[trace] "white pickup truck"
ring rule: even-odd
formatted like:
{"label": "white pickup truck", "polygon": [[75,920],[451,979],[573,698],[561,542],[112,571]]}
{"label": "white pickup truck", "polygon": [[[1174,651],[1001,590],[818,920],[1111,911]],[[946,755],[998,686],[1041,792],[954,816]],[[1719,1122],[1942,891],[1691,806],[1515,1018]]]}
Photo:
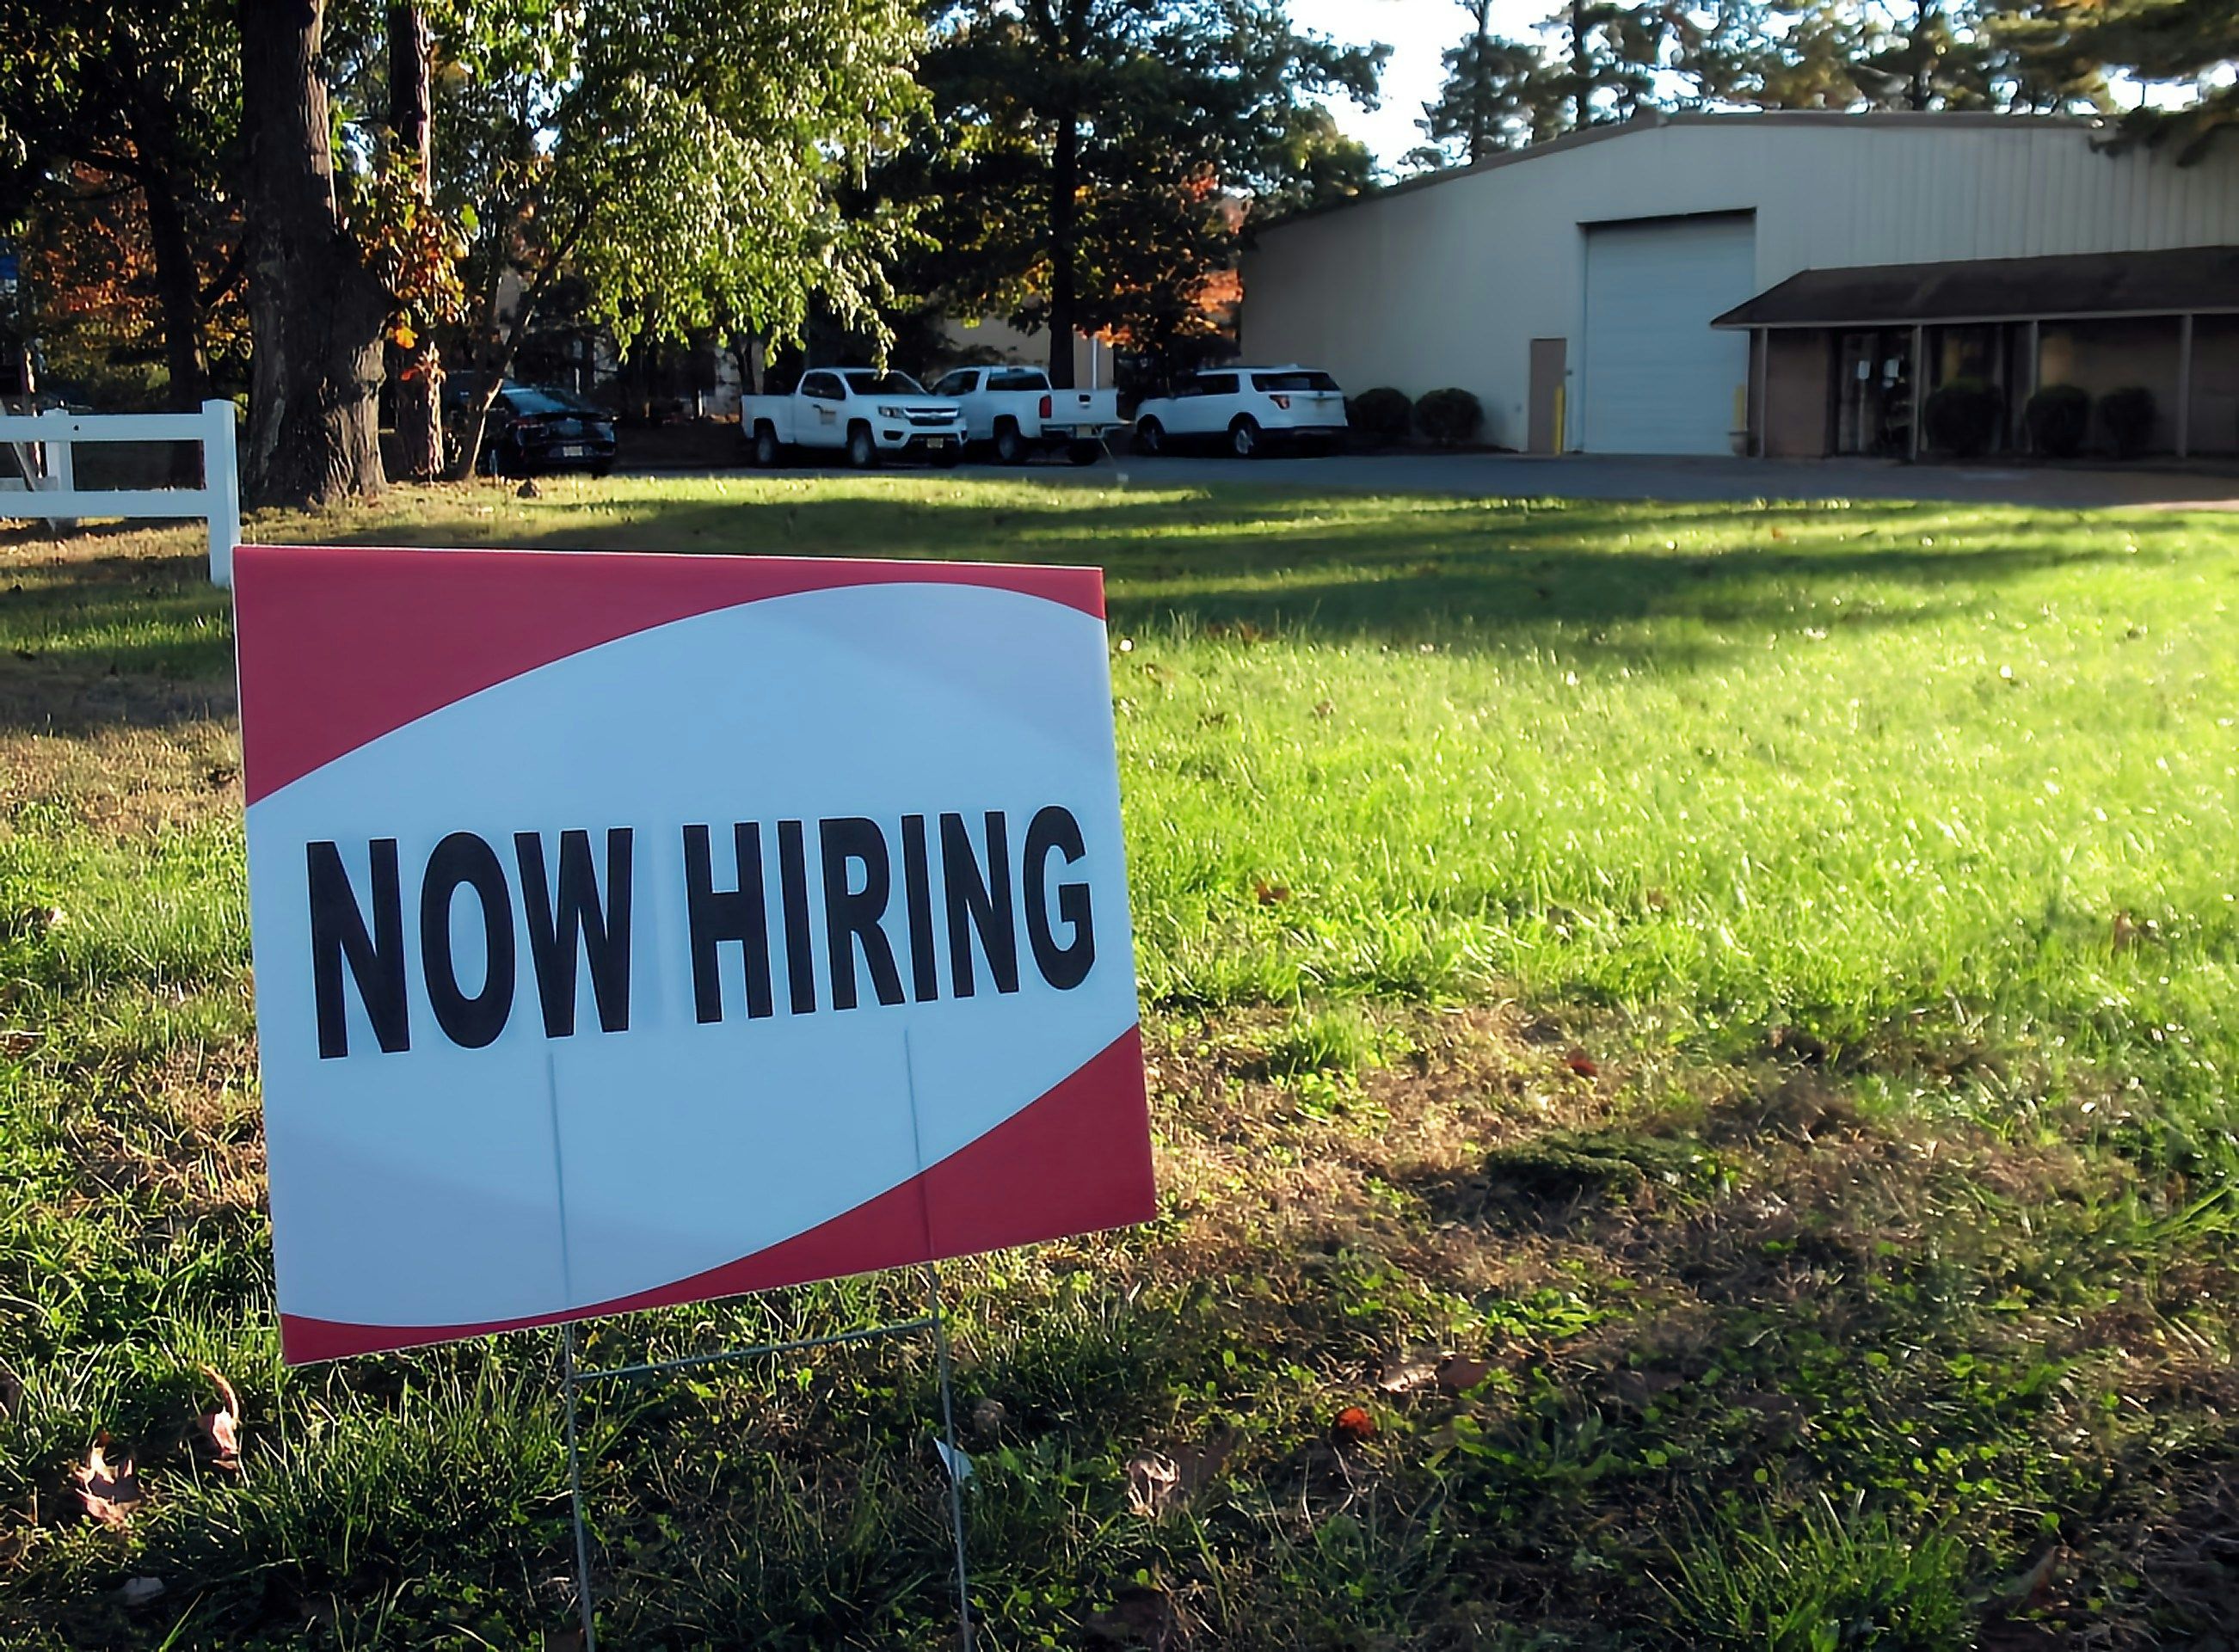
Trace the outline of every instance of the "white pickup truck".
{"label": "white pickup truck", "polygon": [[962,458],[965,438],[965,412],[953,400],[929,395],[908,374],[859,367],[812,369],[804,373],[792,395],[754,395],[741,398],[741,428],[752,462],[765,468],[780,464],[791,448],[843,452],[854,468],[871,468],[889,454],[922,455],[942,466],[953,465]]}
{"label": "white pickup truck", "polygon": [[1111,432],[1121,427],[1116,389],[1054,389],[1042,368],[1011,366],[957,368],[937,382],[935,394],[959,401],[965,411],[967,442],[991,446],[996,461],[1007,466],[1025,463],[1036,451],[1060,451],[1076,464],[1086,465],[1098,459]]}

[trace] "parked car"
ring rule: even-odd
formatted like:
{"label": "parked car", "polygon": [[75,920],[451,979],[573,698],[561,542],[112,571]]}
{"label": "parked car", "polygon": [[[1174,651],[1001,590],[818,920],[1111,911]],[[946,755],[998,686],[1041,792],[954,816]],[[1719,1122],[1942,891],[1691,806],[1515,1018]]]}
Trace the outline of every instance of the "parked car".
{"label": "parked car", "polygon": [[962,457],[965,427],[963,410],[955,401],[930,395],[909,375],[867,368],[816,368],[804,374],[792,395],[746,396],[741,400],[741,431],[754,464],[776,466],[794,446],[814,451],[844,451],[851,466],[871,468],[887,454],[922,454],[940,465],[953,465]]}
{"label": "parked car", "polygon": [[[522,476],[575,468],[602,477],[612,469],[616,454],[613,415],[568,389],[528,385],[505,380],[491,406],[482,447],[480,469],[491,475]],[[455,378],[446,384],[446,417],[455,430],[467,408],[471,386]]]}
{"label": "parked car", "polygon": [[990,445],[997,461],[1008,466],[1026,462],[1037,451],[1061,451],[1077,466],[1094,462],[1112,432],[1122,427],[1116,389],[1054,389],[1043,368],[1027,367],[981,366],[956,368],[936,383],[934,394],[957,400],[964,408],[967,443]]}
{"label": "parked car", "polygon": [[1183,378],[1167,395],[1147,399],[1138,408],[1134,429],[1137,451],[1153,455],[1173,447],[1201,444],[1219,446],[1239,458],[1255,457],[1279,445],[1331,451],[1341,444],[1348,429],[1343,392],[1328,372],[1292,365],[1271,367],[1239,366],[1202,370]]}

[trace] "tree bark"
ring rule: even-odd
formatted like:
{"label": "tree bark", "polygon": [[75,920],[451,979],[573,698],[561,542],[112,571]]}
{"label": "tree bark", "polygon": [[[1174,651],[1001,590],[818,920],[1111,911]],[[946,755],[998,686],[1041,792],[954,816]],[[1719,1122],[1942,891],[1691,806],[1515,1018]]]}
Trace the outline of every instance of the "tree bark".
{"label": "tree bark", "polygon": [[1052,157],[1050,242],[1052,269],[1047,319],[1050,335],[1049,379],[1053,388],[1066,389],[1074,386],[1073,341],[1076,309],[1077,207],[1080,132],[1078,114],[1068,104],[1060,114]]}
{"label": "tree bark", "polygon": [[389,299],[342,230],[336,205],[327,93],[319,63],[324,0],[240,0],[246,222],[252,356],[251,404],[244,462],[245,501],[256,505],[323,505],[349,495],[378,494],[385,484],[378,443],[377,397],[383,373],[382,339]]}
{"label": "tree bark", "polygon": [[176,411],[197,411],[208,393],[208,366],[202,330],[201,269],[172,178],[145,145],[135,141],[141,169],[137,178],[148,220],[158,302],[163,319],[169,404]]}
{"label": "tree bark", "polygon": [[[424,208],[432,202],[431,36],[424,8],[415,0],[389,5],[387,16],[389,87],[389,121],[394,163],[415,168],[415,192]],[[421,316],[414,342],[407,350],[395,388],[395,415],[399,466],[402,474],[411,480],[431,481],[442,475],[445,458],[442,414],[442,371],[440,351],[429,317]]]}

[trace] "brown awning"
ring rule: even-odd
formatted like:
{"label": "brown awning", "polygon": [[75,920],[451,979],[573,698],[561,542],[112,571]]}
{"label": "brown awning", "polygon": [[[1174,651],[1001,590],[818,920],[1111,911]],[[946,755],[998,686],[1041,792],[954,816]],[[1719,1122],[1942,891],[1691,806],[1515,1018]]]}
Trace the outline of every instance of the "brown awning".
{"label": "brown awning", "polygon": [[1713,320],[1714,328],[1877,325],[2124,315],[2171,315],[2192,312],[2239,311],[2239,246],[1810,269],[1798,273]]}

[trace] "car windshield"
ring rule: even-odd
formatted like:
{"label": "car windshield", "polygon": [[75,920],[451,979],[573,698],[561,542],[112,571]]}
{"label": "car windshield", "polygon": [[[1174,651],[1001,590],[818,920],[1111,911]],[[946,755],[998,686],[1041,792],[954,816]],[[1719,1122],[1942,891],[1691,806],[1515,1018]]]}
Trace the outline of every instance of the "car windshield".
{"label": "car windshield", "polygon": [[1255,388],[1263,391],[1284,392],[1295,391],[1336,392],[1339,388],[1330,374],[1317,370],[1294,370],[1281,372],[1254,374],[1252,380]]}
{"label": "car windshield", "polygon": [[860,395],[921,395],[926,394],[922,387],[908,375],[898,372],[880,373],[872,369],[854,369],[843,375],[854,392]]}

